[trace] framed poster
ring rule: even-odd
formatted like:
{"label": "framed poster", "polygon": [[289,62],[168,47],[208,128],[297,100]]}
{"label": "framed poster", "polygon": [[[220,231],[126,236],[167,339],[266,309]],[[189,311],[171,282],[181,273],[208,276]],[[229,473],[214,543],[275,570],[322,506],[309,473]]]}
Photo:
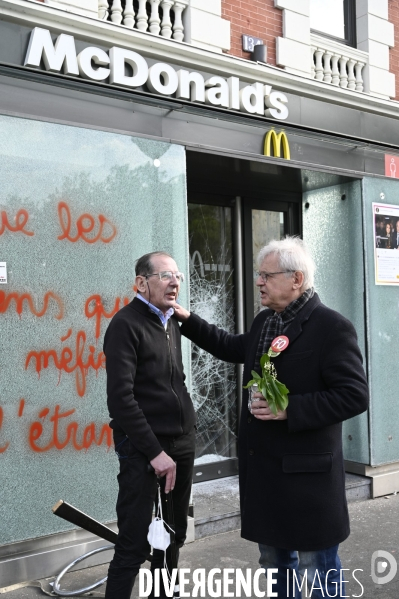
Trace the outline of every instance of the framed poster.
{"label": "framed poster", "polygon": [[374,230],[374,245],[375,267],[375,283],[378,285],[399,285],[399,205],[372,203]]}

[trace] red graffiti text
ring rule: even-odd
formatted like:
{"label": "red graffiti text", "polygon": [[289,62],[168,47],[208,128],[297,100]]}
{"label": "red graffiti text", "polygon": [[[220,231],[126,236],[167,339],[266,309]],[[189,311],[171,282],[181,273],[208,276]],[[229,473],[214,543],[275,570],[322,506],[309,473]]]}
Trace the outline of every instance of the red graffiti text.
{"label": "red graffiti text", "polygon": [[84,427],[79,426],[78,422],[69,420],[72,415],[77,411],[73,408],[62,412],[60,406],[56,405],[52,414],[50,412],[50,408],[44,408],[38,415],[40,420],[33,422],[29,429],[29,445],[32,451],[38,453],[42,453],[54,449],[61,451],[69,445],[74,449],[78,451],[89,449],[92,444],[99,446],[105,444],[109,449],[112,445],[112,431],[108,424],[98,425],[102,428],[97,432],[97,426],[93,421]]}
{"label": "red graffiti text", "polygon": [[107,319],[111,318],[120,310],[122,302],[125,307],[130,301],[130,299],[126,297],[122,299],[123,298],[116,298],[114,305],[110,312],[106,311],[102,303],[101,296],[99,295],[91,295],[87,300],[85,304],[85,314],[88,319],[95,317],[95,336],[97,340],[100,336],[101,332],[101,318],[103,317]]}
{"label": "red graffiti text", "polygon": [[28,223],[29,215],[25,209],[21,209],[17,211],[15,218],[14,216],[15,225],[10,224],[7,214],[4,210],[0,212],[0,237],[7,228],[11,232],[20,232],[28,236],[33,236],[34,232],[26,230],[24,226]]}
{"label": "red graffiti text", "polygon": [[37,310],[34,305],[32,296],[27,293],[20,294],[15,292],[9,293],[0,290],[0,314],[7,311],[13,301],[15,304],[15,310],[20,317],[24,309],[24,303],[30,311],[33,314],[37,317],[42,317],[47,312],[50,299],[53,299],[58,305],[58,312],[55,318],[61,320],[64,315],[64,307],[61,298],[56,294],[50,291],[45,294],[43,301],[43,306],[41,310]]}
{"label": "red graffiti text", "polygon": [[[105,356],[103,352],[99,352],[96,356],[96,348],[92,345],[88,345],[88,353],[86,349],[86,333],[80,330],[76,335],[74,347],[64,346],[59,352],[55,349],[28,352],[25,362],[25,368],[27,370],[31,361],[35,361],[35,369],[39,376],[42,370],[49,368],[51,360],[61,376],[62,372],[71,373],[75,372],[76,389],[79,396],[84,397],[86,390],[86,378],[89,370],[92,369],[97,373],[100,368],[105,368]],[[69,330],[67,335],[61,339],[64,343],[71,335],[73,330]]]}
{"label": "red graffiti text", "polygon": [[[76,236],[71,235],[71,215],[69,207],[65,202],[58,203],[58,213],[60,225],[63,233],[57,238],[60,240],[66,239],[74,243],[81,239],[90,244],[100,241],[104,243],[108,243],[112,241],[117,234],[117,230],[114,224],[102,214],[98,214],[99,227],[96,235],[88,236],[88,234],[93,233],[96,228],[96,221],[95,217],[88,213],[84,213],[77,219],[76,226]],[[104,232],[104,228],[108,231],[108,235]]]}
{"label": "red graffiti text", "polygon": [[[3,418],[4,416],[3,409],[4,408],[0,407],[0,431],[1,431],[3,424]],[[3,445],[0,445],[0,454],[4,453],[7,449],[9,445],[9,442],[8,442]]]}

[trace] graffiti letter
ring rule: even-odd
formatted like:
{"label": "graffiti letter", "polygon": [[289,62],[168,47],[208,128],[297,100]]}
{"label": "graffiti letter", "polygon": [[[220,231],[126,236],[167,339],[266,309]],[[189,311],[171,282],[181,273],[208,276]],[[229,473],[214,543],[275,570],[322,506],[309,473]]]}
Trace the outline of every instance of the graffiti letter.
{"label": "graffiti letter", "polygon": [[25,209],[21,209],[16,213],[15,220],[15,226],[11,225],[8,219],[7,214],[4,210],[0,212],[0,236],[3,234],[6,228],[11,232],[20,232],[28,236],[33,236],[35,232],[28,231],[24,228],[28,221],[29,217],[28,213]]}
{"label": "graffiti letter", "polygon": [[[3,424],[3,409],[4,408],[0,407],[0,432]],[[8,442],[2,446],[0,446],[0,454],[5,452],[7,449],[9,445],[9,442]]]}

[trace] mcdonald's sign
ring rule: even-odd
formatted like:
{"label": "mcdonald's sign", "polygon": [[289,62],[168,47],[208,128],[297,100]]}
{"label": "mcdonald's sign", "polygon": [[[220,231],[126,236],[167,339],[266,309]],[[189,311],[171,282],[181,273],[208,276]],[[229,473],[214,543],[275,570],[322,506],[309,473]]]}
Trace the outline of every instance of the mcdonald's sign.
{"label": "mcdonald's sign", "polygon": [[271,146],[273,142],[273,151],[274,157],[281,157],[281,150],[282,148],[284,158],[290,161],[290,149],[288,139],[286,134],[283,130],[278,134],[274,129],[270,129],[267,133],[265,137],[264,146],[264,150],[263,155],[271,157]]}

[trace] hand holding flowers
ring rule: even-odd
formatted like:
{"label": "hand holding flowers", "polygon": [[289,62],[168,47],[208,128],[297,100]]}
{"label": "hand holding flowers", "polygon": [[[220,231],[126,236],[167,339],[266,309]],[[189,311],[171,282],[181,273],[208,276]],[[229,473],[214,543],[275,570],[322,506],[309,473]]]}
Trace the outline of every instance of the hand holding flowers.
{"label": "hand holding flowers", "polygon": [[253,393],[252,398],[251,411],[257,418],[265,420],[272,419],[282,420],[287,418],[286,409],[288,405],[288,395],[289,391],[285,385],[277,380],[277,373],[274,365],[270,358],[278,356],[280,352],[276,351],[275,340],[267,352],[260,358],[260,364],[262,371],[262,376],[254,371],[250,371],[253,377],[244,388],[249,388],[257,385],[259,392]]}

